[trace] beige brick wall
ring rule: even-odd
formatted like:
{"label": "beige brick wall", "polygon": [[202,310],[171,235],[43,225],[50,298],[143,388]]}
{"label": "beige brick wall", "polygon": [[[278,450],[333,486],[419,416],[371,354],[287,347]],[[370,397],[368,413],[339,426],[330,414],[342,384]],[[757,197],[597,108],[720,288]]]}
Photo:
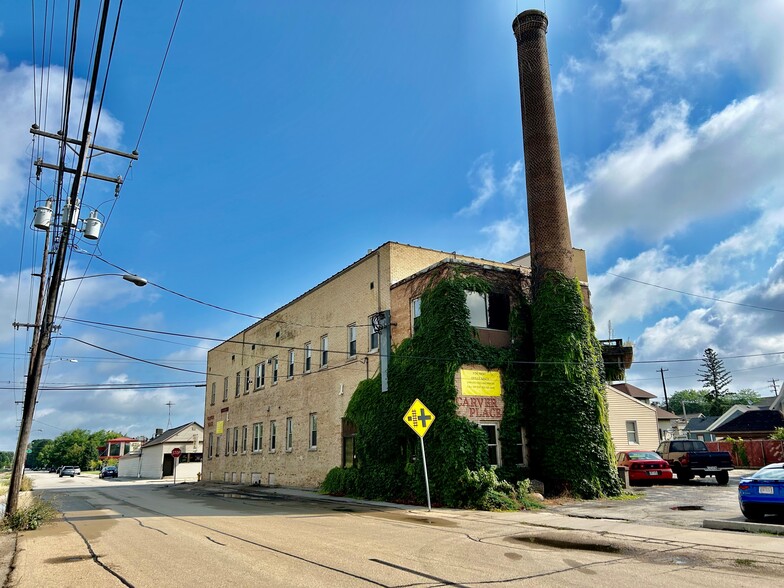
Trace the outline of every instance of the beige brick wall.
{"label": "beige brick wall", "polygon": [[[451,254],[389,242],[257,323],[208,352],[208,373],[205,400],[205,456],[203,467],[205,480],[225,480],[249,483],[253,480],[285,486],[316,487],[331,468],[342,464],[341,421],[350,398],[358,383],[379,369],[378,353],[369,349],[370,336],[369,317],[376,312],[390,308],[390,285],[445,258]],[[238,452],[225,455],[225,434],[237,427],[240,433]],[[318,441],[316,450],[309,447],[309,416],[316,412],[318,421]],[[253,423],[263,424],[262,450],[251,452]],[[357,356],[348,358],[348,327],[357,324]],[[210,432],[217,444],[217,423],[223,420],[225,431],[210,460],[207,448]],[[329,336],[328,365],[320,368],[320,344],[323,335]],[[262,362],[265,366],[265,386],[256,389],[254,379],[255,366]],[[304,347],[309,341],[312,349],[312,365],[309,373],[304,373]],[[286,451],[286,418],[293,421],[293,448]],[[269,451],[271,421],[277,422],[277,446],[274,452]],[[287,376],[289,350],[295,350],[294,377]],[[243,425],[248,429],[248,449],[242,453],[241,438]],[[272,361],[278,357],[278,383],[272,384]],[[241,374],[241,393],[235,397],[236,372]],[[224,377],[229,383],[228,400],[223,400]],[[249,370],[251,381],[249,389],[245,389],[245,370]],[[213,383],[215,387],[215,404],[210,404]],[[393,321],[402,309],[392,307]]]}

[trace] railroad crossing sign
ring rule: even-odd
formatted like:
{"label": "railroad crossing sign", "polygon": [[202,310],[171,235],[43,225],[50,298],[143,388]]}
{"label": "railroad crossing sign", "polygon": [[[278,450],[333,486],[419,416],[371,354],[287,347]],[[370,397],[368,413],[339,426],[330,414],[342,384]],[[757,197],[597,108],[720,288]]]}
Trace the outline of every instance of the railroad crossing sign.
{"label": "railroad crossing sign", "polygon": [[435,415],[418,399],[416,399],[403,417],[404,422],[410,426],[422,439],[436,418]]}

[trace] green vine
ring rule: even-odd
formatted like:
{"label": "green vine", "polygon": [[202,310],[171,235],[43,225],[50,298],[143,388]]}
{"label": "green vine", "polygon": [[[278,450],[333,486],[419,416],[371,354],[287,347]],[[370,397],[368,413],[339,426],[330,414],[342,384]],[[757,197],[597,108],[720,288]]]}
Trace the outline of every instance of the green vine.
{"label": "green vine", "polygon": [[[419,440],[403,421],[403,415],[417,397],[437,416],[425,439],[432,503],[451,506],[508,504],[496,494],[505,494],[519,504],[511,484],[531,474],[550,485],[549,492],[565,489],[584,497],[619,494],[620,483],[613,465],[613,446],[608,430],[600,349],[576,282],[552,277],[539,290],[533,307],[525,294],[518,274],[491,272],[478,275],[450,266],[431,280],[421,297],[421,313],[414,336],[402,342],[390,355],[389,391],[382,394],[379,377],[361,382],[352,396],[344,416],[356,426],[355,448],[356,468],[331,470],[321,487],[325,492],[423,504],[426,499]],[[478,364],[503,371],[504,413],[499,432],[503,467],[495,470],[500,482],[476,486],[483,496],[466,497],[467,480],[487,479],[487,475],[477,473],[488,467],[487,436],[477,424],[457,414],[455,374],[463,364]],[[511,347],[504,349],[482,344],[470,323],[465,291],[488,293],[494,290],[509,292],[513,300],[510,322]],[[526,427],[533,460],[530,471],[518,467],[521,427]]]}
{"label": "green vine", "polygon": [[593,322],[583,302],[579,283],[556,272],[549,272],[540,280],[532,308],[533,340],[536,357],[535,379],[537,383],[531,396],[526,420],[529,434],[533,468],[540,473],[551,490],[558,488],[586,498],[617,495],[622,490],[614,463],[614,448],[608,424],[605,384],[600,345],[594,334]]}

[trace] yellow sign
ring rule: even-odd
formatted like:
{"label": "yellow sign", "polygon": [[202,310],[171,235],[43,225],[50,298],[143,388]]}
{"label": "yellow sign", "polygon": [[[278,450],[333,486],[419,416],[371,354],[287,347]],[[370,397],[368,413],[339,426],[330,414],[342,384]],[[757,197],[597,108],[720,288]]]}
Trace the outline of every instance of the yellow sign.
{"label": "yellow sign", "polygon": [[501,376],[499,371],[485,371],[466,369],[460,369],[460,375],[461,393],[465,396],[501,396]]}
{"label": "yellow sign", "polygon": [[224,430],[224,422],[224,420],[217,421],[216,428],[216,434],[218,435],[223,434]]}
{"label": "yellow sign", "polygon": [[435,419],[435,415],[418,399],[416,399],[403,417],[404,422],[416,432],[421,438],[425,435]]}

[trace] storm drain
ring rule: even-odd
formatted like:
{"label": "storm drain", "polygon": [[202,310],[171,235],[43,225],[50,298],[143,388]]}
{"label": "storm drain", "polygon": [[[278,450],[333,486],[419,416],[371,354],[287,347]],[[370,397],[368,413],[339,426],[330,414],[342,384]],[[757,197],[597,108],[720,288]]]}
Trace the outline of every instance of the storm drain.
{"label": "storm drain", "polygon": [[670,507],[671,510],[682,511],[699,511],[704,510],[704,507],[700,505],[685,505],[683,506],[674,506]]}

